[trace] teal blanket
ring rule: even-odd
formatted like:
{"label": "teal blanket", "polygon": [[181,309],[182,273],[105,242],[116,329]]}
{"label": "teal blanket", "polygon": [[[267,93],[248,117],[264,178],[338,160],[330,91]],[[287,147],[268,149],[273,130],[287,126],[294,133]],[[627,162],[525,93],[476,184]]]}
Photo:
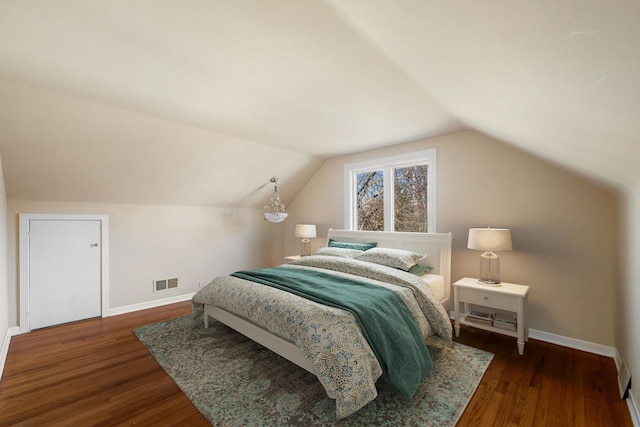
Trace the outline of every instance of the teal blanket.
{"label": "teal blanket", "polygon": [[322,304],[346,310],[352,313],[359,324],[363,334],[377,358],[384,372],[382,378],[411,399],[421,381],[432,369],[432,362],[421,332],[415,320],[401,297],[389,289],[362,281],[313,270],[306,270],[283,267],[269,268],[234,272],[233,276],[280,289]]}

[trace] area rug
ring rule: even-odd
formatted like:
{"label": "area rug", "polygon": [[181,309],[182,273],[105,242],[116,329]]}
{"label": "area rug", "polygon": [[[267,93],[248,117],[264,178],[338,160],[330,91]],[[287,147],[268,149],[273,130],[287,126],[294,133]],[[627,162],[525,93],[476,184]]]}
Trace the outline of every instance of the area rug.
{"label": "area rug", "polygon": [[433,360],[434,369],[422,382],[411,402],[385,383],[378,382],[378,397],[356,413],[342,420],[335,421],[335,402],[327,397],[323,388],[315,376],[213,319],[208,329],[204,329],[202,317],[195,319],[187,315],[181,318],[136,329],[135,334],[169,375],[211,424],[217,426],[454,426],[460,417],[493,357],[491,353],[434,337],[427,339],[428,348]]}

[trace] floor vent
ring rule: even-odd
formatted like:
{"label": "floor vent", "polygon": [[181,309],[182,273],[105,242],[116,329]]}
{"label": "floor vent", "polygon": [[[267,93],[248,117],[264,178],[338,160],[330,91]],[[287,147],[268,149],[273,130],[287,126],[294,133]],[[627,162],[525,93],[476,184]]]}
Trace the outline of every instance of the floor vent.
{"label": "floor vent", "polygon": [[178,287],[178,278],[167,278],[169,279],[154,280],[154,292],[166,291],[167,290],[173,289]]}

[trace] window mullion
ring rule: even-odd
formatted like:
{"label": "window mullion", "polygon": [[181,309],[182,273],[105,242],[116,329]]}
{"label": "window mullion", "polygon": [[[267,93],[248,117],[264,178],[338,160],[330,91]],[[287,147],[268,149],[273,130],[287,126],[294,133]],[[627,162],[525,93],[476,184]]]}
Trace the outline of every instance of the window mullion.
{"label": "window mullion", "polygon": [[350,174],[350,192],[351,194],[349,204],[350,202],[350,208],[351,212],[350,219],[350,225],[351,229],[355,230],[359,229],[357,227],[359,219],[358,213],[356,196],[357,194],[357,176],[358,172],[355,171]]}
{"label": "window mullion", "polygon": [[393,186],[394,182],[393,177],[393,168],[389,166],[385,166],[383,175],[384,183],[384,231],[394,231],[394,195]]}

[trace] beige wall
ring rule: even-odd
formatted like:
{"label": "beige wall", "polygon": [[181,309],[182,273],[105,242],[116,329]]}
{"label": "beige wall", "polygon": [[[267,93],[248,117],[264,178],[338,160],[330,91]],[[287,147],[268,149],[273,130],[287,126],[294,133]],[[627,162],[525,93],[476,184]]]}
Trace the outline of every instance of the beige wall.
{"label": "beige wall", "polygon": [[[194,292],[198,289],[198,282],[240,269],[263,267],[282,261],[282,224],[270,224],[262,219],[261,210],[251,209],[227,210],[202,207],[50,202],[8,200],[9,323],[13,326],[18,325],[19,289],[17,274],[19,264],[17,259],[18,213],[31,213],[105,214],[109,216],[110,236],[110,265],[109,308],[118,308]],[[180,288],[153,294],[152,280],[178,276]]]}
{"label": "beige wall", "polygon": [[[477,277],[479,252],[466,249],[467,232],[470,227],[506,227],[512,230],[514,251],[501,253],[502,280],[530,285],[530,327],[542,331],[609,346],[614,346],[614,293],[616,278],[618,203],[615,193],[560,168],[540,160],[501,142],[474,131],[467,131],[328,160],[291,203],[285,230],[285,254],[298,254],[298,239],[292,236],[295,223],[314,223],[318,225],[318,235],[326,237],[327,228],[342,228],[344,223],[343,168],[346,163],[437,147],[438,187],[437,232],[453,232],[452,278],[456,280],[465,276]],[[314,249],[324,244],[323,237],[313,240]]]}
{"label": "beige wall", "polygon": [[[0,378],[4,367],[4,363],[2,350],[9,350],[3,348],[5,340],[8,339],[8,332],[10,324],[10,308],[7,275],[7,232],[6,227],[0,227]],[[7,211],[7,203],[1,161],[0,162],[0,225],[4,220],[6,223]]]}

